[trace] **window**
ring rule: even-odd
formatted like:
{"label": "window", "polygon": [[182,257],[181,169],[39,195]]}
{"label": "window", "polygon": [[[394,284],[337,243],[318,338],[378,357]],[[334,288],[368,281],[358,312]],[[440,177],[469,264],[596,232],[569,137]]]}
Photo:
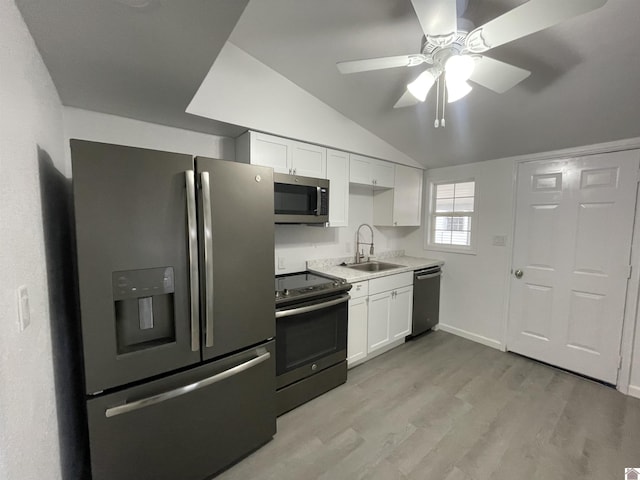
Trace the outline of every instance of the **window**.
{"label": "window", "polygon": [[476,224],[475,197],[475,181],[470,180],[456,182],[440,183],[433,183],[431,190],[429,233],[428,245],[432,248],[450,250],[471,252],[474,244],[473,230]]}

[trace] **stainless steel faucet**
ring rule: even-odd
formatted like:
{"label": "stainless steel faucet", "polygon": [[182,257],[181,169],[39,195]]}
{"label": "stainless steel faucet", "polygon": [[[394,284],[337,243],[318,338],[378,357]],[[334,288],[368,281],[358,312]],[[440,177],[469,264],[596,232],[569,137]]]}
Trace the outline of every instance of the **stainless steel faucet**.
{"label": "stainless steel faucet", "polygon": [[[368,224],[364,223],[359,226],[357,230],[356,237],[356,248],[355,263],[361,263],[364,258],[364,253],[360,248],[361,245],[369,245],[370,249],[369,254],[374,256],[374,235],[372,227]],[[365,226],[368,227],[371,233],[371,242],[369,243],[360,241],[360,229]]]}

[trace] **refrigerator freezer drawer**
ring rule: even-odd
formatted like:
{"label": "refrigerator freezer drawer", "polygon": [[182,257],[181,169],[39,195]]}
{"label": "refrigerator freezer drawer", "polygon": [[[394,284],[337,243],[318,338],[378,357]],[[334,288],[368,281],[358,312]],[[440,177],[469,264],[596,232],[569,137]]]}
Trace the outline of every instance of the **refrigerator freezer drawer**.
{"label": "refrigerator freezer drawer", "polygon": [[184,372],[105,396],[91,399],[87,401],[92,473],[93,480],[201,480],[209,477],[270,440],[276,431],[275,410],[275,349],[272,341],[221,360],[200,366]]}

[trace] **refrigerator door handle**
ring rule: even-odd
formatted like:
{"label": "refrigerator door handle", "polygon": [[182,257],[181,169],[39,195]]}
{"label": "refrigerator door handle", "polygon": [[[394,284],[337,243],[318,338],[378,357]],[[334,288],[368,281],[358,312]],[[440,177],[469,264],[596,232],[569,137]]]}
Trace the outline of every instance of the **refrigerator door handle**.
{"label": "refrigerator door handle", "polygon": [[210,181],[208,172],[201,172],[202,195],[203,209],[204,244],[205,282],[205,347],[213,347],[214,343],[213,320],[213,299],[214,295],[213,282],[213,263],[212,254],[213,250],[212,229],[212,221],[211,198]]}
{"label": "refrigerator door handle", "polygon": [[191,343],[191,350],[195,352],[199,350],[200,340],[199,313],[199,291],[198,260],[198,253],[197,238],[198,236],[196,214],[196,199],[194,170],[189,170],[185,172],[187,200],[188,249],[189,260],[190,294],[190,301]]}
{"label": "refrigerator door handle", "polygon": [[265,348],[261,348],[256,351],[258,356],[250,360],[222,372],[188,385],[155,395],[129,403],[109,408],[105,410],[105,416],[109,418],[137,410],[169,400],[214,384],[243,372],[251,368],[268,360],[272,356]]}

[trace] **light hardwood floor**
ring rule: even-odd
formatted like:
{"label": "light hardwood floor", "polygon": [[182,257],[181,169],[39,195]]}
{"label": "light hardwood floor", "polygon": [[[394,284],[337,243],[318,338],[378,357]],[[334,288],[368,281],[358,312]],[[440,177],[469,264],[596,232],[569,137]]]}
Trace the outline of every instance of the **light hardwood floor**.
{"label": "light hardwood floor", "polygon": [[612,389],[512,354],[504,353],[443,332],[435,332],[417,339],[350,371],[347,383],[278,418],[278,432],[272,441],[216,478],[220,480],[396,479],[427,480],[511,480],[520,479],[620,480],[624,478],[624,467],[640,466],[640,400],[625,396]]}

